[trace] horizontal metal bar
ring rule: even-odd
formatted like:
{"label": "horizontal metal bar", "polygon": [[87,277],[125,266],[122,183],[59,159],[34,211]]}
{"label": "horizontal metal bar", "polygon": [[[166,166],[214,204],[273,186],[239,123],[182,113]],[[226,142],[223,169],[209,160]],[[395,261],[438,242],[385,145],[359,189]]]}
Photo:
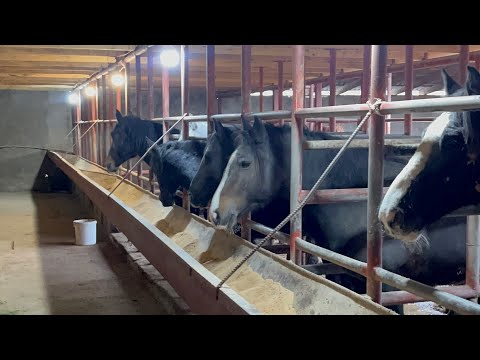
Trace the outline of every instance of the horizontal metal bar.
{"label": "horizontal metal bar", "polygon": [[[384,143],[385,145],[385,152],[391,151],[397,149],[401,149],[404,151],[410,151],[412,155],[420,143],[420,139],[413,139],[406,138],[402,139],[385,139]],[[345,140],[309,140],[303,142],[303,148],[307,150],[320,149],[339,149],[345,145]],[[351,148],[369,148],[369,139],[358,139],[352,141],[348,147]]]}
{"label": "horizontal metal bar", "polygon": [[402,290],[406,290],[424,299],[435,302],[460,314],[469,315],[480,315],[480,305],[441,290],[429,286],[391,272],[381,268],[376,267],[374,270],[376,279],[381,282]]}
{"label": "horizontal metal bar", "polygon": [[296,246],[300,249],[306,252],[324,259],[341,266],[349,270],[361,275],[366,276],[366,263],[353,259],[343,255],[339,254],[327,249],[317,246],[306,241],[298,238],[296,240]]}
{"label": "horizontal metal bar", "polygon": [[[480,315],[480,305],[474,303],[445,292],[404,277],[381,268],[376,267],[374,270],[376,280],[402,290],[405,290],[430,301],[433,301],[450,309],[455,311],[460,314],[471,314]],[[361,275],[366,276],[366,270],[367,264],[365,263],[317,246],[309,243],[297,237],[296,244],[302,250],[311,254],[316,255],[329,261]]]}
{"label": "horizontal metal bar", "polygon": [[[265,235],[269,234],[274,229],[261,224],[256,222],[250,219],[247,219],[245,223],[246,225],[250,227],[250,229],[256,231]],[[278,240],[284,244],[289,244],[290,240],[288,235],[282,232],[276,232],[272,237]]]}
{"label": "horizontal metal bar", "polygon": [[[417,296],[406,291],[394,291],[390,292],[384,292],[382,295],[382,305],[387,306],[394,305],[430,301],[418,296]],[[452,286],[434,287],[437,289],[459,297],[466,299],[474,298],[480,294],[480,292],[477,292],[468,286],[464,285],[459,286]]]}
{"label": "horizontal metal bar", "polygon": [[[368,194],[368,188],[356,188],[351,189],[333,189],[317,190],[306,204],[326,204],[346,202],[353,202],[366,201]],[[303,201],[309,192],[309,190],[301,190],[299,197],[299,202]],[[383,196],[388,189],[387,187],[384,187]]]}
{"label": "horizontal metal bar", "polygon": [[[293,112],[285,110],[280,110],[276,111],[272,111],[252,113],[247,113],[243,115],[250,120],[256,116],[263,120],[276,119],[281,120],[279,119],[284,119],[291,118]],[[241,113],[235,114],[217,114],[212,116],[211,118],[222,122],[239,121],[241,120]]]}
{"label": "horizontal metal bar", "polygon": [[[380,107],[380,112],[382,115],[395,114],[402,114],[416,112],[458,111],[480,109],[480,96],[475,95],[473,96],[465,96],[447,97],[431,99],[424,99],[406,100],[391,102],[383,102]],[[302,118],[317,116],[333,116],[337,115],[352,116],[358,116],[365,115],[369,110],[368,104],[354,104],[352,105],[342,105],[300,109],[295,112],[295,116]]]}

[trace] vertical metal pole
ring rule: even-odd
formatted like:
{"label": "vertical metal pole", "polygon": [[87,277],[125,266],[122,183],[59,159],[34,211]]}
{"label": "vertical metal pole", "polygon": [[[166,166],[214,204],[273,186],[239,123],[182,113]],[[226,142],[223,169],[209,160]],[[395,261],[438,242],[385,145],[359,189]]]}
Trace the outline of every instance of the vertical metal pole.
{"label": "vertical metal pole", "polygon": [[[405,69],[405,77],[404,81],[405,85],[405,100],[412,100],[413,82],[413,45],[406,45],[405,52],[406,50]],[[412,135],[412,114],[407,112],[404,116],[404,135]]]}
{"label": "vertical metal pole", "polygon": [[[189,112],[189,50],[188,45],[182,45],[181,48],[181,115]],[[190,202],[188,192],[185,188],[183,190],[182,203],[182,207],[188,211],[190,210]],[[189,123],[184,120],[181,121],[182,127],[183,139],[186,140],[189,138]]]}
{"label": "vertical metal pole", "polygon": [[[95,162],[101,165],[104,157],[103,152],[104,150],[102,144],[102,128],[101,123],[96,123],[92,129],[94,131],[94,138],[95,152],[94,150],[95,158]],[[99,101],[100,94],[100,90],[101,82],[99,78],[95,82],[95,87],[96,91],[95,98],[95,119],[97,120],[101,119],[100,114],[100,99]]]}
{"label": "vertical metal pole", "polygon": [[[329,86],[330,90],[329,101],[329,106],[335,106],[336,102],[336,49],[330,49],[329,70]],[[329,123],[330,131],[335,133],[336,129],[336,121],[335,117],[329,117]]]}
{"label": "vertical metal pole", "polygon": [[[181,117],[185,113],[189,113],[189,52],[188,45],[182,45],[181,48]],[[182,120],[182,131],[184,135],[184,139],[187,140],[189,136],[189,129],[188,122]]]}
{"label": "vertical metal pole", "polygon": [[[124,90],[124,114],[128,114],[129,110],[128,93],[129,84],[131,72],[130,63],[126,63],[125,65],[125,69]],[[126,166],[127,171],[128,173],[132,166],[132,161],[128,160]],[[131,173],[129,173],[128,178],[128,180],[132,181],[132,177]]]}
{"label": "vertical metal pole", "polygon": [[[315,85],[313,84],[312,83],[309,87],[309,107],[312,108],[315,106]],[[311,131],[315,131],[316,123],[315,121],[310,121],[309,126],[309,128]]]}
{"label": "vertical metal pole", "polygon": [[[317,82],[315,86],[315,107],[321,107],[323,106],[322,97],[322,90],[323,86],[322,82]],[[315,131],[320,131],[322,123],[321,122],[317,122],[315,127]]]}
{"label": "vertical metal pole", "polygon": [[[76,153],[81,156],[82,156],[82,145],[81,141],[77,141],[81,135],[81,126],[80,124],[77,128],[76,133],[76,138],[74,143],[76,143]],[[78,91],[78,95],[77,114],[77,122],[80,122],[82,119],[82,113],[81,109],[82,101],[81,91]]]}
{"label": "vertical metal pole", "polygon": [[[467,228],[466,261],[466,285],[477,291],[480,291],[480,278],[479,274],[480,264],[480,215],[475,215],[473,216],[467,216]],[[471,300],[478,303],[478,297]]]}
{"label": "vertical metal pole", "polygon": [[[249,113],[251,110],[251,105],[250,101],[251,95],[251,45],[242,45],[241,56],[241,86],[242,108],[242,113]],[[251,232],[249,227],[247,226],[246,221],[252,217],[250,213],[244,216],[241,221],[241,237],[247,240],[247,241],[251,241]]]}
{"label": "vertical metal pole", "polygon": [[[150,47],[147,51],[147,72],[148,94],[147,100],[148,114],[148,119],[152,119],[155,117],[154,114],[154,85],[153,62],[153,55],[152,50]],[[153,173],[152,166],[149,164],[149,179],[150,191],[154,194]]]}
{"label": "vertical metal pole", "polygon": [[274,111],[278,110],[278,89],[273,89],[272,104],[272,110]]}
{"label": "vertical metal pole", "polygon": [[215,45],[207,45],[206,52],[206,67],[207,81],[207,134],[210,134],[213,130],[213,124],[211,118],[211,116],[215,114],[215,101],[216,97],[215,80]]}
{"label": "vertical metal pole", "polygon": [[469,45],[461,45],[460,48],[460,58],[459,62],[460,72],[459,81],[462,86],[465,84],[467,77],[467,69],[466,71],[469,61]]}
{"label": "vertical metal pole", "polygon": [[119,85],[116,90],[116,109],[118,109],[121,113],[122,109],[122,99],[121,92],[121,88]]}
{"label": "vertical metal pole", "polygon": [[130,78],[130,63],[126,63],[125,66],[124,86],[124,107],[123,111],[126,115],[127,114],[129,110],[128,97],[128,90]]}
{"label": "vertical metal pole", "polygon": [[[371,297],[374,302],[381,303],[381,282],[374,280],[374,267],[382,267],[382,236],[380,223],[377,215],[377,211],[381,202],[383,194],[384,164],[384,117],[373,114],[371,117],[369,143],[368,181],[367,220],[368,227],[367,244],[367,295]],[[372,61],[371,80],[370,101],[374,101],[375,98],[385,100],[387,69],[388,46],[384,45],[372,45]]]}
{"label": "vertical metal pole", "polygon": [[[162,70],[162,117],[168,117],[169,115],[169,71],[167,67],[163,65]],[[165,121],[163,121],[163,130],[164,132],[169,129],[169,124]],[[165,143],[169,141],[169,134],[167,134],[163,139],[163,143]]]}
{"label": "vertical metal pole", "polygon": [[259,86],[260,90],[259,103],[259,112],[262,112],[263,110],[263,97],[264,79],[264,69],[265,68],[261,67],[259,69]]}
{"label": "vertical metal pole", "polygon": [[[371,45],[364,45],[363,50],[363,69],[362,73],[361,94],[361,103],[366,103],[369,98],[370,85],[370,81],[371,73],[370,75],[371,67]],[[368,133],[369,123],[370,123],[370,119],[364,123],[362,130],[366,133]],[[362,117],[358,120],[357,124],[359,124],[362,119]]]}
{"label": "vertical metal pole", "polygon": [[[112,84],[108,84],[108,77],[106,80],[106,91],[108,95],[108,120],[113,120],[116,119],[114,108],[114,94]],[[116,123],[111,121],[107,122],[107,128],[109,133],[113,130]],[[107,152],[110,149],[112,141],[110,134],[107,138]]]}
{"label": "vertical metal pole", "polygon": [[[136,62],[136,88],[137,110],[137,116],[141,118],[142,118],[142,85],[141,62],[141,58],[138,54],[135,58]],[[137,184],[143,188],[143,180],[141,180],[140,176],[142,176],[143,169],[142,162],[140,162],[137,166]]]}
{"label": "vertical metal pole", "polygon": [[[388,73],[387,76],[387,82],[386,99],[389,103],[391,101],[392,91],[392,73]],[[391,132],[391,122],[385,122],[385,134],[390,134]],[[391,117],[391,115],[389,114],[385,116],[385,119],[390,119]]]}
{"label": "vertical metal pole", "polygon": [[222,99],[223,98],[219,97],[218,96],[217,101],[218,114],[221,114],[222,112]]}
{"label": "vertical metal pole", "polygon": [[[277,103],[277,110],[282,110],[283,108],[283,89],[284,91],[283,84],[283,61],[279,61],[278,64],[278,82]],[[284,125],[284,119],[280,120],[279,125],[282,126]]]}
{"label": "vertical metal pole", "polygon": [[[92,161],[98,164],[97,136],[97,125],[94,123],[92,123],[93,126],[91,130],[92,148]],[[94,82],[95,94],[93,98],[92,99],[93,103],[92,104],[92,120],[94,121],[98,119],[98,88],[97,84],[98,80]]]}
{"label": "vertical metal pole", "polygon": [[[107,92],[106,75],[103,75],[101,79],[102,97],[102,118],[103,120],[110,119],[107,112]],[[107,141],[107,137],[111,136],[108,130],[108,124],[109,123],[105,122],[102,124],[103,131],[103,135],[101,140],[103,145],[102,146],[104,150],[104,156],[102,160],[103,165],[105,165],[105,161],[108,154]]]}
{"label": "vertical metal pole", "polygon": [[[302,174],[303,152],[302,148],[303,142],[303,127],[304,123],[303,119],[297,118],[293,115],[293,112],[304,107],[305,80],[304,76],[305,58],[305,45],[295,45],[293,51],[293,72],[292,76],[293,80],[292,119],[291,136],[291,169],[290,192],[290,211],[293,211],[299,205],[299,196],[302,189]],[[301,260],[301,251],[297,251],[295,246],[296,238],[302,238],[302,211],[300,211],[290,220],[290,259],[295,263],[299,264]]]}

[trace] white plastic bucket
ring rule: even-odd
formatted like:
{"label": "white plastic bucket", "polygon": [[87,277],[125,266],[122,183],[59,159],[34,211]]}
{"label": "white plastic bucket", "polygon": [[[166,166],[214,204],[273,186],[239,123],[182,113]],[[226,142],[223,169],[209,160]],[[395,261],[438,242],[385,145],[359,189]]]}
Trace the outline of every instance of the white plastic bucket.
{"label": "white plastic bucket", "polygon": [[73,222],[74,227],[75,231],[75,245],[92,245],[96,244],[96,231],[97,221],[93,219],[78,219]]}

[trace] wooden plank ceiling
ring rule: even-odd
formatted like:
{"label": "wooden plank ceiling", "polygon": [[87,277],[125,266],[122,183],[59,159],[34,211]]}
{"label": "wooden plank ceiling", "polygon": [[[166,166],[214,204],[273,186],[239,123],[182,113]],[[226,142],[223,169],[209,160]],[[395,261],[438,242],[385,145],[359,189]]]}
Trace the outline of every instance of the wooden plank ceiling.
{"label": "wooden plank ceiling", "polygon": [[[96,72],[114,62],[120,57],[135,49],[136,45],[1,45],[0,50],[0,89],[70,89]],[[363,45],[308,45],[306,49],[306,62],[305,71],[307,79],[329,75],[329,49],[337,48],[337,72],[348,72],[362,69],[363,59]],[[292,66],[291,58],[292,46],[268,45],[254,45],[252,49],[252,87],[259,86],[259,68],[264,67],[264,86],[276,84],[278,76],[277,61],[284,61],[284,82],[291,82]],[[218,91],[235,90],[240,89],[240,57],[241,47],[234,45],[216,46],[216,85]],[[205,46],[190,45],[190,87],[205,87],[206,75]],[[414,45],[414,61],[458,54],[460,50],[460,45]],[[426,70],[415,71],[415,88],[436,88],[441,80],[438,71]],[[405,60],[405,46],[390,45],[389,50],[389,64],[402,64]],[[154,56],[154,86],[161,88],[160,56]],[[171,70],[170,83],[173,88],[180,85],[179,67]],[[402,92],[403,75],[394,73],[393,84],[397,88],[394,92]],[[147,85],[146,53],[142,57],[142,84],[145,89]],[[354,85],[338,81],[337,86],[352,89]],[[480,45],[470,45],[470,51],[480,51]],[[135,82],[135,73],[133,65],[131,84]]]}

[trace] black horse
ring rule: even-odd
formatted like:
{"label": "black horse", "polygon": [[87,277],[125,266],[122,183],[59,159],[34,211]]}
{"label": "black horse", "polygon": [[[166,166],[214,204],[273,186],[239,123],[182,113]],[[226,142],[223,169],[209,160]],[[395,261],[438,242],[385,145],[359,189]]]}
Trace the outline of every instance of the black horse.
{"label": "black horse", "polygon": [[[117,124],[111,133],[112,143],[108,155],[106,163],[106,167],[108,171],[113,172],[117,170],[123,163],[138,156],[144,155],[148,148],[145,138],[147,137],[154,141],[158,140],[163,133],[163,124],[148,120],[143,120],[138,117],[132,115],[124,116],[117,110],[116,112]],[[144,158],[144,162],[150,166],[150,153]],[[178,134],[181,132],[177,129],[172,129],[169,134]]]}
{"label": "black horse", "polygon": [[[204,153],[206,142],[205,140],[184,140],[155,145],[151,152],[151,163],[152,169],[158,181],[160,189],[160,200],[163,206],[172,206],[175,200],[175,193],[180,188],[189,189],[191,182],[197,171]],[[152,146],[155,143],[147,137],[146,140],[148,147]]]}
{"label": "black horse", "polygon": [[[462,207],[480,204],[480,165],[478,158],[480,151],[480,111],[466,111],[462,112],[444,112],[429,125],[424,134],[420,145],[415,153],[408,163],[392,184],[385,196],[379,210],[379,218],[383,224],[385,231],[391,236],[406,242],[414,242],[425,228],[447,214]],[[480,95],[480,74],[474,67],[468,67],[468,77],[465,87],[461,87],[443,70],[442,75],[447,96],[457,96]]]}
{"label": "black horse", "polygon": [[[252,128],[247,124],[242,132],[236,134],[234,150],[228,161],[219,185],[212,199],[209,214],[210,219],[217,225],[231,229],[241,216],[250,211],[264,207],[274,200],[282,199],[285,203],[289,203],[290,191],[290,160],[291,130],[289,126],[277,127],[264,123],[256,117]],[[463,267],[465,262],[465,251],[455,252],[458,247],[465,249],[465,219],[443,219],[428,228],[424,236],[431,241],[431,246],[423,249],[418,247],[404,248],[404,254],[400,253],[396,246],[390,246],[386,243],[396,240],[385,237],[386,245],[383,252],[384,268],[415,279],[421,279],[431,285],[461,280],[458,269]],[[360,258],[366,246],[367,226],[367,217],[366,201],[351,203],[338,203],[306,206],[303,210],[303,229],[305,234],[310,237],[315,244],[348,256]],[[326,178],[321,189],[358,188],[367,186],[368,172],[368,149],[348,149]],[[337,149],[305,150],[303,160],[302,189],[310,189],[337,153]],[[384,165],[384,186],[388,186],[402,170],[408,160],[402,158],[386,158]],[[434,267],[436,258],[448,255],[452,255],[451,268]],[[304,131],[304,137],[308,140],[324,139],[324,134]],[[438,229],[455,229],[460,232],[452,238]],[[413,256],[421,250],[423,256]],[[363,292],[356,287],[355,291]],[[385,290],[391,288],[384,285]]]}

